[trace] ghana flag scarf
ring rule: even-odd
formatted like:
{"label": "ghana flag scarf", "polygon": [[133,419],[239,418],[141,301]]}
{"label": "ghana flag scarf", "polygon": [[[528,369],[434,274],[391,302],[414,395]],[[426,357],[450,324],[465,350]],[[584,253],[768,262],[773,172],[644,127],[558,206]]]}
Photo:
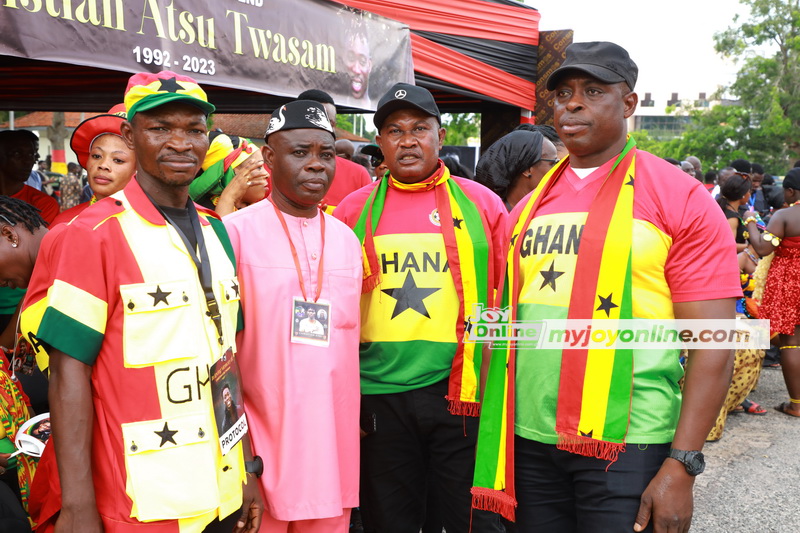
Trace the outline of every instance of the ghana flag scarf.
{"label": "ghana flag scarf", "polygon": [[[381,282],[378,258],[374,240],[374,235],[384,208],[389,187],[400,190],[418,192],[434,190],[436,205],[442,230],[447,258],[459,301],[457,324],[457,348],[452,365],[447,396],[450,413],[477,417],[480,413],[479,392],[479,379],[481,363],[481,347],[473,342],[463,342],[466,325],[465,315],[472,310],[475,304],[481,304],[485,307],[493,299],[492,242],[486,221],[480,210],[466,195],[459,185],[451,179],[449,171],[440,159],[437,169],[432,176],[418,183],[408,184],[398,181],[390,175],[382,179],[369,196],[354,230],[362,244],[364,275],[361,293],[367,293],[377,288]],[[460,221],[457,228],[454,220]]]}
{"label": "ghana flag scarf", "polygon": [[[635,141],[631,136],[592,202],[580,240],[574,280],[569,302],[568,319],[632,319],[631,289],[632,285],[632,245],[635,154]],[[562,349],[556,418],[557,448],[576,454],[614,461],[624,449],[629,420],[633,378],[633,355],[630,349],[604,350]],[[511,340],[506,347],[493,348],[480,424],[473,489],[473,507],[497,512],[513,521],[516,504],[514,485],[514,429],[515,345]],[[502,307],[510,307],[510,322],[516,321],[520,290],[520,254],[523,238],[512,238],[508,255],[503,290],[498,293]],[[523,236],[539,206],[567,167],[568,160],[563,160],[541,182],[529,198],[514,225],[512,236]],[[621,296],[620,305],[609,309],[607,294]]]}

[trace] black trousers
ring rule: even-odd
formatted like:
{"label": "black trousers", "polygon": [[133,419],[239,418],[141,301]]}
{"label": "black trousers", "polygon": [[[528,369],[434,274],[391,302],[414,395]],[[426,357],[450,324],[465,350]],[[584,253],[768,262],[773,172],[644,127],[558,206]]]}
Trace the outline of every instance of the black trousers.
{"label": "black trousers", "polygon": [[[630,533],[633,529],[642,493],[658,471],[669,452],[669,444],[644,445],[628,444],[626,450],[613,465],[604,460],[572,454],[553,446],[515,436],[515,478],[518,507],[516,513],[518,531],[526,533]],[[651,522],[645,531],[653,531]]]}
{"label": "black trousers", "polygon": [[431,386],[401,393],[362,396],[362,428],[373,432],[361,440],[361,506],[365,532],[390,533],[418,533],[426,518],[427,491],[434,491],[442,524],[448,533],[468,533],[478,533],[503,531],[497,515],[480,511],[471,512],[471,494],[478,423],[477,417],[455,416],[448,412],[447,379]]}

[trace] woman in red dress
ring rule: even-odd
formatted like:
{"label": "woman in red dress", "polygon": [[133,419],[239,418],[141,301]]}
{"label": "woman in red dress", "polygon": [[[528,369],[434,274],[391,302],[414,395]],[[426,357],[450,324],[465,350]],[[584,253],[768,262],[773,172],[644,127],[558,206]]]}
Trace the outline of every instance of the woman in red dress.
{"label": "woman in red dress", "polygon": [[770,333],[779,335],[778,339],[781,352],[781,362],[784,378],[789,395],[789,401],[781,403],[776,409],[788,415],[800,417],[800,206],[800,168],[794,168],[786,176],[783,183],[785,201],[788,207],[777,211],[771,218],[765,231],[761,235],[757,228],[755,214],[749,211],[745,213],[745,224],[749,233],[749,240],[756,252],[763,257],[775,251],[775,255],[768,272],[764,295],[759,308],[760,318],[770,320]]}

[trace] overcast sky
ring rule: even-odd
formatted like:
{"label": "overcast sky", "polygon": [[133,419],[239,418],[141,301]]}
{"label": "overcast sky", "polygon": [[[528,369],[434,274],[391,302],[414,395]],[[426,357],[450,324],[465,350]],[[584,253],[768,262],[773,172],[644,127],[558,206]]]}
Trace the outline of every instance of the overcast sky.
{"label": "overcast sky", "polygon": [[672,0],[668,2],[633,2],[628,0],[525,0],[526,4],[537,8],[541,15],[540,30],[574,29],[574,42],[602,40],[615,42],[626,48],[640,69],[636,89],[642,98],[645,92],[651,92],[655,99],[668,98],[672,92],[679,92],[679,98],[696,99],[699,92],[713,93],[719,85],[728,85],[734,80],[738,67],[731,62],[723,60],[714,50],[713,34],[734,25],[733,18],[736,13],[748,14],[747,7],[734,0]]}

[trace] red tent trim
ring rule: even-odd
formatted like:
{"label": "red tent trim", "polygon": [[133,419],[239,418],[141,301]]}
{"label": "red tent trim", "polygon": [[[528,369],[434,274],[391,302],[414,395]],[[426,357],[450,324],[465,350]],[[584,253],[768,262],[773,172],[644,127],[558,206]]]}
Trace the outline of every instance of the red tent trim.
{"label": "red tent trim", "polygon": [[528,110],[535,110],[536,88],[535,84],[457,52],[412,33],[412,54],[415,71],[431,76]]}
{"label": "red tent trim", "polygon": [[375,13],[408,24],[412,30],[425,31],[538,46],[540,13],[533,8],[508,6],[479,0],[404,0],[400,3],[396,0],[341,0],[347,5]]}

